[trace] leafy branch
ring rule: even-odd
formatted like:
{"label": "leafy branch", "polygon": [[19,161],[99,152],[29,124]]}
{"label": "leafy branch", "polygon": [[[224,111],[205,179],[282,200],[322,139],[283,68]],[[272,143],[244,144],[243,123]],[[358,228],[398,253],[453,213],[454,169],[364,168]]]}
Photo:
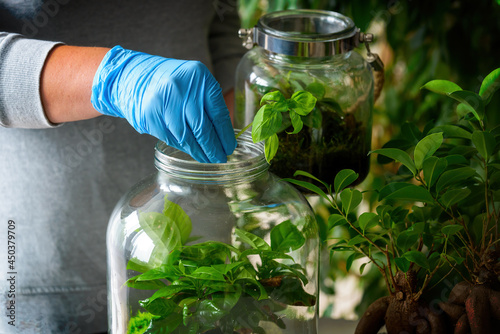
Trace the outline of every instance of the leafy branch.
{"label": "leafy branch", "polygon": [[237,134],[236,139],[252,125],[252,139],[254,143],[265,141],[265,157],[269,163],[275,156],[279,146],[279,139],[277,134],[292,125],[294,130],[287,134],[298,134],[302,129],[304,124],[302,117],[306,116],[314,109],[317,99],[310,92],[303,90],[295,92],[290,99],[286,99],[280,91],[273,91],[264,95],[260,101],[261,107],[256,114],[252,122],[246,126]]}
{"label": "leafy branch", "polygon": [[[155,246],[149,262],[145,263],[133,258],[128,262],[127,269],[142,273],[127,280],[126,286],[133,289],[156,290],[149,298],[139,301],[140,306],[146,311],[132,318],[129,325],[140,324],[142,329],[129,327],[129,333],[173,333],[202,332],[219,329],[223,332],[232,332],[241,329],[249,329],[257,333],[264,332],[255,319],[273,322],[280,328],[285,328],[285,324],[276,313],[285,310],[288,305],[299,306],[313,306],[316,302],[316,297],[306,292],[304,288],[308,283],[305,269],[288,254],[301,248],[307,242],[304,236],[291,221],[285,221],[273,227],[270,233],[270,243],[250,232],[236,228],[234,232],[237,247],[233,245],[215,241],[207,241],[190,245],[191,220],[178,205],[165,199],[165,210],[161,213],[140,214],[140,224],[144,232],[154,241]],[[261,260],[255,263],[255,256]],[[144,328],[144,322],[149,324]]]}

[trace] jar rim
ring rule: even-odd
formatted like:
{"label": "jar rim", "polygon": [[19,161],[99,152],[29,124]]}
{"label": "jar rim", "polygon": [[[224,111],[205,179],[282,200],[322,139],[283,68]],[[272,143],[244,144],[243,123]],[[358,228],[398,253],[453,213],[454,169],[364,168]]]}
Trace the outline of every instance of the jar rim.
{"label": "jar rim", "polygon": [[[355,32],[356,27],[353,21],[348,17],[336,12],[324,10],[300,9],[302,10],[288,10],[273,12],[265,15],[260,18],[257,25],[259,27],[268,34],[300,41],[313,39],[314,40],[334,40],[351,37]],[[312,28],[316,31],[305,32],[296,28],[305,27]],[[281,30],[287,27],[287,30]],[[291,31],[289,28],[295,28]]]}
{"label": "jar rim", "polygon": [[337,12],[322,10],[301,9],[299,10],[287,10],[268,13],[261,17],[253,30],[252,36],[255,43],[265,49],[275,53],[294,56],[317,57],[329,56],[350,51],[359,45],[359,30],[350,18]]}
{"label": "jar rim", "polygon": [[[239,180],[245,180],[249,177],[255,177],[268,169],[269,165],[265,159],[263,142],[255,143],[252,140],[250,131],[246,131],[238,137],[237,142],[238,144],[234,152],[229,156],[227,163],[201,163],[195,160],[188,154],[170,146],[162,141],[158,141],[155,147],[155,166],[159,171],[167,173],[171,176],[186,179],[196,180],[200,182],[204,181],[214,183],[236,182]],[[240,131],[235,128],[235,135]]]}

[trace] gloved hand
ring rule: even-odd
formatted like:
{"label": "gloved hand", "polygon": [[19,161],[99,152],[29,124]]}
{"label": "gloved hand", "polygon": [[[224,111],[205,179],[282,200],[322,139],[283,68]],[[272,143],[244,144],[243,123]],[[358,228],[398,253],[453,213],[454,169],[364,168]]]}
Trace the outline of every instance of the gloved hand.
{"label": "gloved hand", "polygon": [[148,133],[163,141],[168,145],[184,151],[200,162],[227,162],[227,155],[231,155],[237,145],[228,110],[223,99],[219,84],[204,65],[199,62],[164,58],[124,49],[117,45],[105,55],[94,77],[91,100],[93,107],[102,114],[125,118],[140,133]]}

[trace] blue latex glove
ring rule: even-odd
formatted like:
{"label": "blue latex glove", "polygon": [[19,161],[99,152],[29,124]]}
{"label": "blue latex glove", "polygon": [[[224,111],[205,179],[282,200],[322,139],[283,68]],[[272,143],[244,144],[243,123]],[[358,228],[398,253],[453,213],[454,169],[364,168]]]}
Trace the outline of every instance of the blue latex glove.
{"label": "blue latex glove", "polygon": [[91,102],[96,110],[106,115],[125,118],[140,133],[148,133],[163,141],[168,145],[184,151],[200,162],[227,162],[227,155],[231,155],[237,145],[228,110],[225,104],[219,84],[206,67],[200,62],[164,58],[124,49],[117,45],[105,55],[95,75],[92,88]]}

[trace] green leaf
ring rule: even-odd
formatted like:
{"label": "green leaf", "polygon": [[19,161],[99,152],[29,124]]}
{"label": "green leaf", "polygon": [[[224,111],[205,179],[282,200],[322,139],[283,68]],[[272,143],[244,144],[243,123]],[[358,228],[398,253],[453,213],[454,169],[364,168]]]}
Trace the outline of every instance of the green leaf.
{"label": "green leaf", "polygon": [[456,108],[457,115],[467,120],[471,120],[476,118],[475,117],[473,113],[475,112],[473,108],[468,105],[464,103],[459,103]]}
{"label": "green leaf", "polygon": [[286,132],[289,134],[295,134],[299,133],[302,129],[303,127],[303,123],[301,117],[295,112],[291,110],[290,111],[289,113],[293,128],[294,128],[293,132]]}
{"label": "green leaf", "polygon": [[459,126],[455,125],[443,125],[435,127],[428,133],[433,134],[431,133],[436,133],[443,132],[443,135],[448,138],[456,138],[471,139],[471,132]]}
{"label": "green leaf", "polygon": [[360,216],[358,220],[360,228],[362,229],[363,233],[367,230],[375,226],[379,223],[379,218],[377,214],[370,212],[365,212],[360,215]]}
{"label": "green leaf", "polygon": [[292,224],[290,220],[287,220],[275,226],[271,231],[271,247],[273,251],[280,252],[285,252],[285,253],[296,250],[303,246],[305,242],[305,239],[302,233],[298,230],[296,226]]}
{"label": "green leaf", "polygon": [[143,231],[148,235],[152,242],[151,243],[154,247],[150,254],[147,266],[149,269],[157,267],[167,262],[169,253],[176,249],[179,249],[182,245],[181,233],[175,222],[161,213],[153,212],[147,213],[139,213],[139,223]]}
{"label": "green leaf", "polygon": [[370,152],[370,154],[375,153],[377,153],[388,157],[401,163],[405,166],[411,171],[413,175],[416,175],[417,170],[414,162],[408,154],[404,151],[399,149],[393,148],[384,148],[376,150]]}
{"label": "green leaf", "polygon": [[249,232],[236,228],[234,232],[240,240],[250,245],[253,249],[271,250],[271,247],[261,238]]}
{"label": "green leaf", "polygon": [[171,278],[176,279],[179,275],[180,274],[176,269],[171,266],[167,265],[166,265],[148,271],[138,276],[136,276],[137,281],[144,281],[160,279],[169,279]]}
{"label": "green leaf", "polygon": [[379,196],[379,202],[383,199],[393,199],[411,201],[421,202],[432,203],[434,200],[430,193],[424,188],[413,184],[394,182],[389,184],[380,191]]}
{"label": "green leaf", "polygon": [[302,116],[306,116],[312,111],[316,104],[317,99],[310,93],[306,91],[297,91],[292,95],[291,100],[289,104],[290,109],[294,111],[298,114]]}
{"label": "green leaf", "polygon": [[461,167],[453,170],[445,171],[438,180],[436,184],[436,190],[439,192],[447,187],[451,185],[457,184],[474,176],[476,173],[474,169],[470,167]]}
{"label": "green leaf", "polygon": [[[283,259],[292,260],[293,262],[293,258],[289,255],[282,252],[273,251],[258,249],[248,249],[241,253],[239,260],[240,259],[244,259],[251,255],[259,255],[259,256],[263,261],[267,261],[275,259]],[[249,264],[249,262],[243,261],[245,265]]]}
{"label": "green leaf", "polygon": [[473,92],[463,90],[461,91],[457,91],[449,94],[450,97],[472,108],[471,112],[475,115],[473,116],[478,120],[482,120],[484,117],[484,110],[485,108],[483,100],[479,95]]}
{"label": "green leaf", "polygon": [[150,325],[144,333],[145,334],[169,334],[173,332],[182,324],[183,318],[182,314],[178,313],[173,313],[168,316],[164,318],[156,319],[152,320]]}
{"label": "green leaf", "polygon": [[277,134],[273,134],[265,140],[265,156],[267,163],[268,161],[269,164],[276,154],[279,147],[279,140]]}
{"label": "green leaf", "polygon": [[428,261],[426,257],[422,252],[414,250],[407,252],[403,254],[403,257],[407,259],[409,261],[415,263],[421,267],[426,269],[430,269]]}
{"label": "green leaf", "polygon": [[298,176],[302,176],[313,179],[314,180],[322,184],[327,189],[331,188],[330,187],[327,183],[322,181],[313,175],[305,171],[300,170],[296,170],[294,174],[294,177]]}
{"label": "green leaf", "polygon": [[443,141],[443,133],[434,133],[425,137],[417,143],[414,152],[414,157],[415,165],[417,169],[421,169],[425,159],[433,155],[441,145]]}
{"label": "green leaf", "polygon": [[289,266],[283,263],[274,261],[277,267],[272,271],[278,276],[282,275],[298,277],[304,284],[305,286],[308,282],[307,278],[304,274],[305,270],[298,264],[296,264]]}
{"label": "green leaf", "polygon": [[426,89],[439,94],[446,95],[447,95],[456,91],[461,91],[462,89],[456,84],[450,81],[444,80],[432,80],[424,85],[421,89]]}
{"label": "green leaf", "polygon": [[409,271],[411,263],[410,262],[410,261],[403,257],[399,257],[394,259],[395,262],[397,267],[403,272],[405,273]]}
{"label": "green leaf", "polygon": [[222,273],[212,267],[199,267],[193,272],[189,275],[186,275],[189,277],[202,280],[207,280],[214,281],[225,282],[225,279]]}
{"label": "green leaf", "polygon": [[[239,278],[239,277],[235,280],[239,283],[241,283],[245,282],[245,292],[253,297],[258,300],[263,300],[268,298],[268,296],[267,292],[260,282],[258,281],[254,278],[245,277]],[[252,286],[255,286],[258,290],[258,291],[252,288]]]}
{"label": "green leaf", "polygon": [[442,233],[448,236],[448,237],[457,233],[464,229],[463,228],[461,225],[446,225],[448,226],[444,226],[441,230],[441,234]]}
{"label": "green leaf", "polygon": [[462,189],[451,189],[445,192],[440,198],[441,205],[442,203],[446,208],[450,208],[453,205],[463,200],[469,196],[471,192],[471,190],[466,188]]}
{"label": "green leaf", "polygon": [[321,100],[324,97],[325,93],[325,88],[323,84],[317,82],[313,82],[306,87],[306,90],[312,94],[317,100]]}
{"label": "green leaf", "polygon": [[227,258],[231,255],[232,251],[233,252],[239,255],[240,251],[233,246],[220,242],[212,241],[208,241],[200,243],[188,246],[185,246],[182,250],[181,257],[183,262],[191,261],[197,264],[195,266],[208,266],[219,263],[225,263]]}
{"label": "green leaf", "polygon": [[[483,98],[485,105],[489,104],[493,95],[500,87],[500,68],[498,68],[493,71],[486,76],[482,83],[479,91],[479,95]],[[498,1],[496,2],[500,4],[500,1],[496,0]]]}
{"label": "green leaf", "polygon": [[139,272],[144,273],[152,268],[152,267],[147,264],[149,263],[146,263],[136,258],[132,258],[128,261],[126,269],[133,270]]}
{"label": "green leaf", "polygon": [[342,209],[345,214],[347,214],[353,210],[361,203],[362,199],[362,195],[360,191],[355,189],[344,189],[340,194],[341,201],[342,205]]}
{"label": "green leaf", "polygon": [[410,248],[417,242],[419,238],[419,234],[414,231],[402,231],[397,238],[396,242],[397,246],[403,250],[406,250]]}
{"label": "green leaf", "polygon": [[298,180],[287,178],[282,179],[282,180],[302,187],[309,190],[310,191],[317,194],[323,198],[328,201],[330,201],[329,197],[328,197],[322,189],[315,185],[309,182],[305,181]]}
{"label": "green leaf", "polygon": [[347,221],[342,215],[338,214],[331,214],[328,219],[328,229],[331,229],[337,226],[342,226],[349,223]]}
{"label": "green leaf", "polygon": [[171,313],[175,311],[178,307],[176,303],[168,299],[162,298],[151,300],[147,299],[139,301],[139,304],[150,313],[154,315],[163,316],[167,316]]}
{"label": "green leaf", "polygon": [[220,264],[212,265],[212,269],[213,268],[221,273],[221,274],[226,275],[227,275],[227,273],[231,271],[235,271],[235,270],[243,265],[247,264],[247,262],[243,261],[235,261],[237,262],[232,262],[228,264]]}
{"label": "green leaf", "polygon": [[[467,165],[469,164],[469,160],[468,160],[463,156],[465,155],[454,154],[450,154],[443,158],[446,160],[448,166],[457,165]],[[465,154],[472,154],[473,155],[477,153],[477,150],[471,147],[470,146],[471,151],[466,151],[469,152]]]}
{"label": "green leaf", "polygon": [[334,182],[334,189],[336,193],[340,193],[343,189],[347,187],[351,184],[356,180],[358,179],[359,175],[357,173],[350,169],[344,169],[340,171],[339,171],[335,177]]}
{"label": "green leaf", "polygon": [[169,298],[176,294],[181,293],[186,293],[186,292],[190,293],[195,292],[194,286],[188,285],[170,285],[162,288],[155,292],[149,299],[149,301],[152,301],[158,298]]}
{"label": "green leaf", "polygon": [[[422,139],[423,135],[421,131],[418,128],[416,124],[408,122],[404,122],[401,127],[401,135],[412,145],[410,146],[416,145],[416,143]],[[400,147],[394,146],[394,147],[398,148],[402,148]]]}
{"label": "green leaf", "polygon": [[315,129],[322,129],[323,119],[322,111],[318,108],[314,108],[312,112],[304,119],[303,120],[305,124],[307,120],[307,126],[308,126]]}
{"label": "green leaf", "polygon": [[453,156],[460,155],[463,157],[462,162],[457,163],[460,164],[464,164],[469,165],[470,161],[469,160],[474,157],[477,153],[477,149],[471,146],[465,145],[458,145],[454,147],[448,152],[450,154],[446,158],[448,162],[448,166],[453,164],[448,158],[449,156]]}
{"label": "green leaf", "polygon": [[363,257],[363,255],[359,253],[355,252],[349,256],[346,261],[346,272],[350,272],[349,271],[354,261],[355,260]]}
{"label": "green leaf", "polygon": [[[218,297],[212,296],[213,300],[205,299],[200,302],[195,314],[196,316],[196,322],[203,324],[214,324],[222,318],[229,313],[231,304],[234,298],[230,298],[226,305],[224,302],[224,297]],[[232,294],[228,294],[228,298],[229,296]]]}
{"label": "green leaf", "polygon": [[357,235],[348,241],[347,245],[350,246],[354,246],[367,241],[362,235]]}
{"label": "green leaf", "polygon": [[426,183],[428,188],[432,187],[441,174],[444,172],[448,164],[446,158],[440,158],[432,156],[426,159],[423,164],[423,171],[424,179]]}
{"label": "green leaf", "polygon": [[303,287],[301,280],[297,279],[296,277],[284,276],[281,281],[280,285],[272,290],[269,294],[269,298],[274,301],[288,305],[303,306],[312,306],[316,304],[316,297],[306,292]]}
{"label": "green leaf", "polygon": [[285,102],[286,100],[283,94],[279,91],[273,91],[268,93],[267,93],[261,98],[260,105],[262,105],[265,103],[273,103]]}
{"label": "green leaf", "polygon": [[185,244],[191,233],[192,229],[192,223],[190,218],[182,208],[177,204],[167,199],[167,196],[165,196],[165,200],[163,212],[164,215],[175,223],[179,230],[182,244]]}
{"label": "green leaf", "polygon": [[367,264],[371,263],[369,262],[365,263],[360,266],[360,275],[362,275]]}
{"label": "green leaf", "polygon": [[472,135],[472,141],[474,145],[477,149],[480,155],[487,161],[494,153],[496,142],[494,135],[487,131],[475,130]]}
{"label": "green leaf", "polygon": [[272,105],[266,104],[260,108],[254,118],[252,125],[252,140],[256,143],[264,140],[277,133],[280,129],[282,125],[282,116],[281,112],[275,110]]}
{"label": "green leaf", "polygon": [[141,275],[138,275],[127,280],[125,284],[129,287],[131,288],[145,290],[155,290],[160,289],[166,286],[164,282],[160,280],[137,281],[137,278]]}

